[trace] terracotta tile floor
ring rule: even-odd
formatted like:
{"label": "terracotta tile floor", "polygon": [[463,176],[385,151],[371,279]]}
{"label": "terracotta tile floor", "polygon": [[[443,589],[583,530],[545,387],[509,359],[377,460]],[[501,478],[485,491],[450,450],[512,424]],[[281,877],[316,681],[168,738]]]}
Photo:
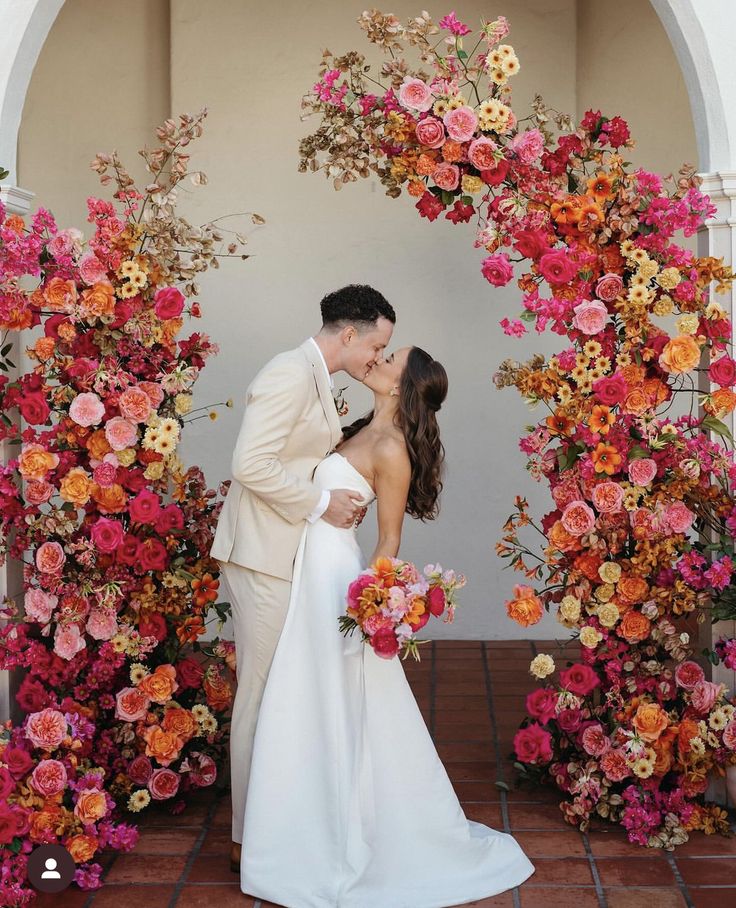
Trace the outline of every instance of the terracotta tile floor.
{"label": "terracotta tile floor", "polygon": [[[521,789],[504,792],[493,784],[498,779],[514,784],[510,756],[512,739],[523,712],[524,696],[535,684],[526,669],[535,651],[557,652],[555,643],[437,641],[424,649],[421,664],[409,659],[403,665],[434,740],[468,817],[514,834],[535,865],[536,873],[518,890],[466,904],[478,908],[692,908],[728,908],[736,905],[736,840],[698,834],[674,853],[646,851],[628,843],[622,834],[607,827],[582,835],[563,821],[554,791]],[[88,894],[73,886],[55,896],[39,894],[35,908],[210,908],[279,908],[273,904],[243,894],[229,864],[231,814],[228,789],[204,792],[177,818],[159,809],[144,816],[139,844],[132,854],[104,856],[104,886]],[[393,908],[388,894],[385,903],[365,908]],[[561,664],[573,655],[569,649],[556,660]]]}

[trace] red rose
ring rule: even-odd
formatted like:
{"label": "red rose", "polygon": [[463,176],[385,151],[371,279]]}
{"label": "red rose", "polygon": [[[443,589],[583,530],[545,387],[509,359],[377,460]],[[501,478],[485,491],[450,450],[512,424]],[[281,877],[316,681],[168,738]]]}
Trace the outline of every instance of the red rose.
{"label": "red rose", "polygon": [[153,771],[151,761],[143,754],[139,754],[129,763],[127,773],[129,778],[135,783],[139,785],[145,785],[151,777]]}
{"label": "red rose", "polygon": [[542,255],[539,261],[539,271],[548,283],[553,284],[562,284],[570,282],[577,274],[578,268],[571,260],[565,250],[559,249],[557,250],[551,250]]}
{"label": "red rose", "polygon": [[157,291],[154,297],[155,303],[154,309],[157,316],[162,319],[169,319],[178,317],[181,313],[184,305],[184,296],[177,288],[171,287],[166,287]]}
{"label": "red rose", "polygon": [[193,784],[199,787],[206,787],[213,784],[217,777],[217,766],[213,759],[207,755],[202,753],[193,751],[190,756],[189,762],[191,767],[190,772],[190,779]]}
{"label": "red rose", "polygon": [[43,393],[39,391],[24,391],[19,395],[18,405],[24,420],[28,423],[34,425],[43,424],[47,422],[50,414],[50,409]]}
{"label": "red rose", "polygon": [[140,566],[144,572],[159,570],[164,570],[168,562],[168,555],[165,547],[160,540],[153,538],[148,538],[140,545],[139,552]]}
{"label": "red rose", "polygon": [[159,496],[155,493],[147,489],[142,489],[137,495],[128,502],[128,511],[133,522],[138,523],[155,523],[159,516],[161,509]]}
{"label": "red rose", "polygon": [[546,725],[549,720],[554,717],[556,705],[558,700],[558,692],[552,688],[540,688],[527,695],[526,702],[526,710],[529,715],[540,721],[542,725]]}
{"label": "red rose", "polygon": [[711,364],[709,368],[709,376],[712,381],[722,387],[732,387],[736,381],[736,362],[729,355],[725,355]]}
{"label": "red rose", "polygon": [[176,772],[167,768],[161,768],[154,771],[151,775],[148,781],[148,788],[153,799],[162,800],[173,797],[177,792],[179,787],[180,777]]}
{"label": "red rose", "polygon": [[16,700],[18,704],[25,713],[39,712],[49,705],[49,694],[47,690],[41,682],[26,675],[21,683],[16,696]]}
{"label": "red rose", "polygon": [[115,520],[109,519],[101,516],[92,527],[91,532],[91,537],[98,551],[106,553],[114,552],[121,544],[124,537],[124,532],[121,523]]}
{"label": "red rose", "polygon": [[582,714],[580,709],[565,709],[560,711],[557,717],[557,723],[560,729],[565,733],[570,735],[579,730],[582,723]]}
{"label": "red rose", "polygon": [[6,845],[10,844],[18,832],[19,827],[18,818],[10,806],[4,803],[0,805],[0,844]]}
{"label": "red rose", "polygon": [[156,531],[161,535],[165,535],[173,529],[182,529],[184,526],[184,515],[180,508],[175,504],[171,503],[161,510],[156,522],[155,527]]}
{"label": "red rose", "polygon": [[16,747],[6,747],[2,758],[12,776],[17,779],[21,779],[25,777],[32,768],[34,764],[34,760],[26,750]]}
{"label": "red rose", "polygon": [[437,617],[441,616],[445,608],[446,602],[446,598],[443,589],[439,586],[435,586],[430,589],[427,597],[428,609],[431,614]]}
{"label": "red rose", "polygon": [[617,372],[610,376],[605,376],[595,381],[592,386],[593,391],[598,400],[607,405],[612,406],[621,403],[625,398],[627,391],[627,385],[625,379]]}
{"label": "red rose", "polygon": [[530,725],[519,730],[514,737],[514,748],[519,761],[525,763],[547,763],[552,759],[551,734],[536,723],[531,723]]}
{"label": "red rose", "polygon": [[4,767],[0,767],[0,801],[5,802],[10,794],[14,792],[16,787],[16,783],[7,768],[3,766]]}
{"label": "red rose", "polygon": [[116,551],[117,560],[121,563],[130,566],[138,564],[140,560],[138,552],[141,543],[139,538],[129,533],[125,535],[122,543]]}
{"label": "red rose", "polygon": [[153,613],[144,618],[139,621],[139,633],[143,636],[154,636],[159,642],[164,640],[168,634],[166,621],[163,615],[159,613]]}
{"label": "red rose", "polygon": [[175,667],[178,682],[182,688],[192,688],[199,689],[202,684],[202,680],[204,676],[204,670],[201,664],[195,659],[191,657],[187,657],[178,662]]}
{"label": "red rose", "polygon": [[480,171],[480,176],[483,181],[492,186],[498,186],[505,179],[510,167],[509,163],[505,158],[501,158],[498,162],[495,167],[487,168]]}
{"label": "red rose", "polygon": [[394,631],[388,628],[377,631],[371,638],[371,643],[375,652],[379,657],[387,659],[392,658],[399,652],[399,646]]}
{"label": "red rose", "polygon": [[571,667],[560,672],[560,682],[562,687],[575,694],[586,696],[601,683],[594,670],[587,665],[581,664],[574,664]]}
{"label": "red rose", "polygon": [[543,231],[528,229],[519,231],[515,235],[514,247],[523,257],[531,259],[536,259],[542,256],[542,254],[549,250],[549,244]]}

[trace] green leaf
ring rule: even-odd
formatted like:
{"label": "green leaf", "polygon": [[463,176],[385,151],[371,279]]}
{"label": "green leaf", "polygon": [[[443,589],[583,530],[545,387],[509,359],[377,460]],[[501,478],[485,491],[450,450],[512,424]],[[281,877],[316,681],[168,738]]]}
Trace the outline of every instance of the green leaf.
{"label": "green leaf", "polygon": [[0,180],[2,180],[6,179],[9,175],[9,171],[4,169],[0,166]]}
{"label": "green leaf", "polygon": [[467,59],[468,55],[465,51],[461,50],[457,50],[457,55],[459,59]]}
{"label": "green leaf", "polygon": [[706,427],[720,436],[726,438],[733,443],[735,442],[732,434],[728,427],[721,421],[711,415],[706,415],[702,422],[702,426]]}
{"label": "green leaf", "polygon": [[649,452],[637,445],[635,445],[630,449],[629,454],[629,459],[640,459],[649,457]]}
{"label": "green leaf", "polygon": [[441,200],[444,204],[448,206],[453,204],[455,199],[455,195],[453,192],[445,190],[441,190]]}
{"label": "green leaf", "polygon": [[572,194],[577,192],[578,186],[577,182],[573,174],[570,171],[568,174],[568,192]]}
{"label": "green leaf", "polygon": [[463,195],[461,198],[461,202],[465,205],[471,205],[473,204],[473,200],[472,196],[468,195]]}
{"label": "green leaf", "polygon": [[519,316],[521,320],[529,322],[533,322],[537,317],[535,313],[530,310],[524,309]]}

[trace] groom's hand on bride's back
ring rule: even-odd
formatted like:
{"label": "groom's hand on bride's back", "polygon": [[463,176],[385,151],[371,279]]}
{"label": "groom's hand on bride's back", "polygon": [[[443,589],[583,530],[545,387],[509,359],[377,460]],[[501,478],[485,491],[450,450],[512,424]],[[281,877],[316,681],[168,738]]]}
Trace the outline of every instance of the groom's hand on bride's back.
{"label": "groom's hand on bride's back", "polygon": [[329,504],[322,517],[327,522],[336,527],[345,528],[352,526],[362,510],[361,498],[360,493],[354,490],[342,489],[331,490]]}

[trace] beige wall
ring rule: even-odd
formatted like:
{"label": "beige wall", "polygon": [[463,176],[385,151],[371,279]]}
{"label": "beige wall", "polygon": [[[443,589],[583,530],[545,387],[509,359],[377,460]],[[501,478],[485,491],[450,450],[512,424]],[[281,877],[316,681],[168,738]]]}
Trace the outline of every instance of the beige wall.
{"label": "beige wall", "polygon": [[[511,287],[496,291],[481,278],[471,227],[420,220],[408,199],[388,200],[376,180],[366,180],[335,193],[322,175],[298,174],[298,142],[314,125],[299,120],[301,94],[314,83],[322,49],[373,51],[354,20],[364,7],[331,0],[310,6],[291,0],[268,6],[251,0],[171,0],[169,14],[166,3],[114,3],[67,0],[33,75],[20,141],[20,181],[66,222],[84,227],[86,194],[97,191],[96,176],[86,168],[95,151],[118,147],[134,169],[134,153],[165,113],[170,91],[172,113],[209,106],[205,135],[193,148],[192,166],[206,171],[210,185],[182,196],[182,207],[195,224],[228,212],[257,211],[269,221],[251,240],[253,256],[248,262],[226,261],[202,280],[204,319],[193,328],[206,330],[221,346],[221,355],[206,368],[197,387],[199,405],[234,397],[236,410],[222,410],[219,421],[199,420],[185,430],[184,459],[202,464],[212,485],[229,475],[230,453],[239,427],[244,389],[261,364],[281,349],[295,346],[319,327],[319,298],[347,282],[370,282],[387,296],[399,313],[394,346],[418,344],[444,363],[450,376],[450,395],[439,416],[448,459],[441,517],[430,525],[408,520],[400,554],[421,564],[436,560],[465,572],[470,579],[454,624],[434,627],[435,637],[499,638],[527,635],[504,617],[503,601],[520,577],[503,570],[493,548],[517,493],[524,493],[540,516],[550,505],[549,491],[530,481],[517,443],[524,426],[542,415],[528,412],[513,389],[496,392],[490,376],[502,358],[558,349],[559,337],[533,334],[521,342],[505,338],[497,321],[519,313],[518,293]],[[610,7],[601,0],[508,0],[496,10],[508,16],[522,67],[514,82],[514,107],[521,113],[537,89],[557,109],[581,113],[589,104],[630,117],[642,138],[635,162],[667,170],[692,157],[694,142],[686,95],[663,30],[647,3],[624,0],[623,5],[636,18],[637,35],[609,35]],[[337,387],[346,385],[351,419],[370,407],[366,390],[338,374]],[[486,3],[465,1],[456,14],[474,28],[489,12]],[[404,1],[386,6],[403,18],[418,13],[417,4]],[[557,633],[557,625],[548,619],[532,630],[541,637]],[[360,531],[367,550],[374,540],[370,519]],[[121,34],[127,50],[119,65]]]}

